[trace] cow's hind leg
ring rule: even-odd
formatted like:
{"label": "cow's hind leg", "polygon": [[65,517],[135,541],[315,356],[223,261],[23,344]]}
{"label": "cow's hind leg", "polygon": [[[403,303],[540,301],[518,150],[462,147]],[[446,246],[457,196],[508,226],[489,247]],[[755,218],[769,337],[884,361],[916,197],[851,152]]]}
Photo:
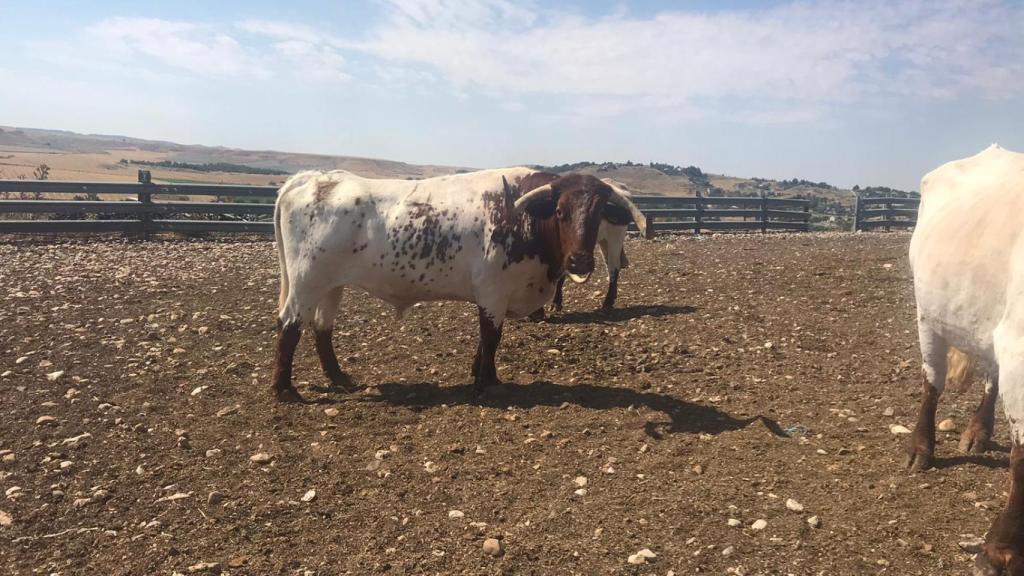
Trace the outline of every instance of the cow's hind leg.
{"label": "cow's hind leg", "polygon": [[919,334],[924,370],[924,380],[922,386],[922,398],[916,425],[907,445],[907,467],[914,471],[920,471],[932,467],[935,441],[935,415],[937,403],[945,384],[948,346],[944,339],[919,321]]}
{"label": "cow's hind leg", "polygon": [[998,378],[994,378],[985,382],[985,392],[983,398],[968,427],[961,436],[959,447],[962,452],[977,453],[985,452],[989,447],[994,427],[994,414],[996,402],[998,395]]}
{"label": "cow's hind leg", "polygon": [[325,375],[333,385],[349,390],[353,387],[351,380],[341,369],[333,346],[332,337],[335,316],[342,297],[344,288],[340,286],[329,291],[327,295],[321,300],[316,309],[314,323],[315,346],[321,366]]}
{"label": "cow's hind leg", "polygon": [[563,291],[566,277],[562,276],[557,282],[556,286],[556,290],[553,302],[553,304],[555,311],[562,311],[563,307]]}
{"label": "cow's hind leg", "polygon": [[995,342],[996,360],[998,364],[998,377],[1004,409],[1010,424],[1011,447],[1010,462],[1010,485],[1008,501],[1006,507],[995,520],[987,535],[983,551],[975,558],[975,574],[989,576],[1004,574],[1015,576],[1024,576],[1024,330],[1013,330],[1002,326],[996,329]]}

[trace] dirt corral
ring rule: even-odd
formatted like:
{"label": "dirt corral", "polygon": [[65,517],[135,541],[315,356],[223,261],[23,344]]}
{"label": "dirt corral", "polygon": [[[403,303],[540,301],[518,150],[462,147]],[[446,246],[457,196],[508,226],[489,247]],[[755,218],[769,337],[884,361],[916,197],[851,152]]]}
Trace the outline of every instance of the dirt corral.
{"label": "dirt corral", "polygon": [[[4,574],[630,574],[964,574],[970,558],[956,543],[984,532],[1005,499],[1007,438],[1002,420],[996,425],[1000,450],[976,458],[958,455],[956,432],[938,433],[938,469],[914,476],[903,470],[902,436],[890,432],[893,423],[913,427],[920,377],[905,234],[693,237],[628,243],[631,266],[621,275],[619,309],[607,316],[591,313],[603,296],[603,280],[566,289],[566,311],[542,323],[511,322],[499,350],[498,373],[507,383],[479,398],[471,392],[469,371],[476,340],[476,308],[466,304],[422,304],[399,321],[388,307],[352,290],[343,303],[334,340],[344,367],[367,390],[350,395],[324,389],[310,338],[304,337],[295,368],[299,388],[315,405],[278,405],[269,392],[278,271],[272,243],[203,242],[0,244],[0,490],[0,565]],[[938,419],[952,417],[962,430],[982,391],[977,387],[941,400]],[[640,566],[626,560],[644,548],[657,555]],[[490,537],[501,542],[495,556],[483,550]]]}

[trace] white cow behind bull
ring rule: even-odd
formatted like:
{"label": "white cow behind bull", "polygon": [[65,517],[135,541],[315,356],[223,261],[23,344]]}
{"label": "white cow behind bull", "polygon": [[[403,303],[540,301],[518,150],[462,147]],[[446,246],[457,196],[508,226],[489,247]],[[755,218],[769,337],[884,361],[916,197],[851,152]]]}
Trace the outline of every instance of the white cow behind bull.
{"label": "white cow behind bull", "polygon": [[1001,574],[1024,576],[1024,156],[994,145],[974,156],[946,164],[924,176],[921,186],[922,200],[910,247],[910,261],[913,272],[920,342],[925,374],[921,412],[909,445],[909,464],[918,470],[930,466],[934,449],[935,408],[947,375],[947,352],[952,345],[975,359],[977,371],[999,387],[1011,431],[1010,494],[1006,509],[997,517],[975,562],[975,574],[989,576]]}

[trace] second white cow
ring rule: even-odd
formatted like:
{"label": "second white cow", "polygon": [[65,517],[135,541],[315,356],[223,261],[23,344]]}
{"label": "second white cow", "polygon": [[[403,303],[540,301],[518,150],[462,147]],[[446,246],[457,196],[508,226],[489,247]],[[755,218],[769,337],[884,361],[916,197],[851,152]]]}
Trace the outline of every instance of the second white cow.
{"label": "second white cow", "polygon": [[947,352],[952,345],[975,359],[977,372],[998,385],[1011,431],[1010,494],[1006,509],[996,518],[987,536],[983,551],[976,556],[975,574],[989,576],[1001,574],[1024,576],[1024,156],[994,145],[974,156],[945,164],[923,177],[921,188],[922,198],[917,225],[910,244],[910,261],[913,272],[919,334],[925,376],[920,414],[909,445],[909,465],[918,469],[929,467],[934,451],[935,406],[941,394],[947,371]]}

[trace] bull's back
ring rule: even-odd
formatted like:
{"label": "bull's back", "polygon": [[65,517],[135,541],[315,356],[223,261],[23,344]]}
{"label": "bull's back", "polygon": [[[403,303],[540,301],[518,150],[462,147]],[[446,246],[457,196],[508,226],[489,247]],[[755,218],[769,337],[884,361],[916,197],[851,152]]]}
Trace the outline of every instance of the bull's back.
{"label": "bull's back", "polygon": [[1007,312],[1008,294],[1022,279],[1018,278],[1024,271],[1024,250],[1020,244],[1024,227],[1024,156],[996,148],[991,148],[973,157],[946,164],[925,176],[921,185],[922,200],[917,223],[910,243],[910,261],[913,272],[919,319],[954,345],[970,353],[984,356],[991,354],[992,332]]}

